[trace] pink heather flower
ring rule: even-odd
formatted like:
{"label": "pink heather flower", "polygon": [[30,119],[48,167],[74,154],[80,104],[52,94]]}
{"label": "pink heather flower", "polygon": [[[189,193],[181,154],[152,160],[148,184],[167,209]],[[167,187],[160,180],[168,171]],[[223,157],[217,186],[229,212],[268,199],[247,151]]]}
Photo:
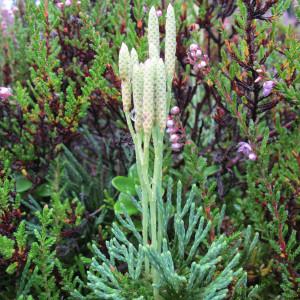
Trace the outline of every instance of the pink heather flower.
{"label": "pink heather flower", "polygon": [[13,7],[12,5],[12,12],[15,13],[19,11],[18,7],[14,5]]}
{"label": "pink heather flower", "polygon": [[192,51],[197,51],[199,49],[198,45],[194,43],[195,44],[191,44],[189,48],[191,52]]}
{"label": "pink heather flower", "polygon": [[238,148],[237,152],[244,154],[245,156],[249,156],[250,153],[253,152],[252,148],[249,143],[245,142],[242,142],[238,143]]}
{"label": "pink heather flower", "polygon": [[6,99],[10,96],[12,96],[12,92],[10,88],[4,87],[0,87],[0,98],[5,99]]}
{"label": "pink heather flower", "polygon": [[292,26],[296,26],[297,22],[297,18],[296,17],[291,15],[287,12],[287,11],[283,13],[282,18],[283,24],[287,26],[292,25]]}
{"label": "pink heather flower", "polygon": [[200,49],[199,45],[195,44],[191,44],[188,51],[187,52],[188,57],[187,58],[187,62],[193,67],[193,71],[196,73],[200,72],[202,75],[206,75],[208,74],[210,69],[209,70],[208,64],[209,66],[209,59],[207,55],[203,54],[202,50]]}
{"label": "pink heather flower", "polygon": [[175,123],[172,119],[168,119],[170,120],[167,120],[167,127],[170,128],[174,127]]}
{"label": "pink heather flower", "polygon": [[161,17],[162,15],[162,11],[161,10],[157,10],[156,13],[157,17]]}
{"label": "pink heather flower", "polygon": [[171,108],[171,113],[172,115],[176,115],[180,113],[180,110],[178,106],[175,106]]}
{"label": "pink heather flower", "polygon": [[175,143],[171,144],[171,147],[173,151],[180,151],[183,145],[184,144],[178,143]]}
{"label": "pink heather flower", "polygon": [[173,143],[177,143],[180,138],[179,135],[175,134],[171,134],[170,138],[170,142]]}
{"label": "pink heather flower", "polygon": [[66,0],[65,3],[66,6],[71,6],[72,4],[72,0]]}
{"label": "pink heather flower", "polygon": [[246,142],[241,142],[238,144],[238,148],[237,152],[240,153],[241,153],[245,156],[248,157],[249,160],[255,161],[257,158],[257,157],[252,148],[250,144]]}
{"label": "pink heather flower", "polygon": [[8,9],[4,8],[5,9],[0,9],[1,19],[2,19],[1,24],[1,29],[4,35],[7,35],[7,29],[13,25],[14,21],[14,13],[12,9]]}
{"label": "pink heather flower", "polygon": [[264,81],[263,88],[263,96],[266,97],[270,95],[275,85],[274,81],[266,81],[265,83]]}
{"label": "pink heather flower", "polygon": [[62,2],[59,2],[55,4],[58,9],[63,9],[64,5]]}
{"label": "pink heather flower", "polygon": [[225,30],[229,30],[231,27],[231,23],[229,18],[225,18],[223,22],[223,27]]}

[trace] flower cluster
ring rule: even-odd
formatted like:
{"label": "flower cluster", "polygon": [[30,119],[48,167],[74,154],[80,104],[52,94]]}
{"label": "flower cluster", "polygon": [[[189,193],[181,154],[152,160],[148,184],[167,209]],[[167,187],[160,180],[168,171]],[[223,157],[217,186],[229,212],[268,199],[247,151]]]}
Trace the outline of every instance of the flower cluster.
{"label": "flower cluster", "polygon": [[1,9],[1,29],[3,33],[4,36],[5,34],[6,36],[8,27],[11,27],[14,23],[15,16],[14,14],[18,9],[17,7],[13,6],[13,8],[9,9]]}
{"label": "flower cluster", "polygon": [[239,143],[238,144],[238,148],[237,152],[242,154],[248,158],[250,160],[255,161],[257,158],[257,156],[253,150],[250,144],[246,142],[241,142]]}
{"label": "flower cluster", "polygon": [[199,46],[199,45],[195,44],[191,44],[188,51],[188,58],[187,60],[189,64],[193,66],[193,70],[195,74],[201,74],[206,75],[208,74],[210,69],[209,66],[209,59],[207,55],[203,53],[203,52]]}
{"label": "flower cluster", "polygon": [[[62,9],[63,9],[65,5],[67,7],[72,5],[72,0],[66,0],[65,3],[61,2],[57,2],[56,5],[57,8]],[[77,4],[79,5],[82,3],[79,1],[77,1]]]}
{"label": "flower cluster", "polygon": [[275,85],[275,82],[270,80],[265,82],[264,81],[263,88],[263,96],[265,97],[269,96],[272,92],[273,89]]}
{"label": "flower cluster", "polygon": [[184,146],[185,134],[184,130],[179,119],[180,110],[179,107],[175,106],[171,109],[167,122],[167,130],[166,130],[169,135],[169,139],[171,143],[171,148],[173,152],[181,152]]}
{"label": "flower cluster", "polygon": [[[269,96],[272,92],[273,89],[275,85],[275,82],[272,80],[265,80],[263,84],[263,96],[265,97]],[[256,70],[256,72],[260,75],[256,78],[255,83],[256,83],[263,80],[264,79],[268,78],[268,76],[266,73],[266,69],[263,65],[262,67]]]}

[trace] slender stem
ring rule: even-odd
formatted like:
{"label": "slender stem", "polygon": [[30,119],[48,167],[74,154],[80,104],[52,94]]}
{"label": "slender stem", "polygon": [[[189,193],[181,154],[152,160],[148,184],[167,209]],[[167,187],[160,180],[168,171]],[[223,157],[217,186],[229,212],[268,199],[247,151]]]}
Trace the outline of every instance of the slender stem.
{"label": "slender stem", "polygon": [[157,249],[160,253],[161,249],[162,235],[162,217],[159,206],[160,201],[162,201],[161,196],[162,198],[162,191],[161,193],[162,187],[162,171],[163,149],[163,133],[160,132],[159,128],[155,127],[153,130],[153,139],[155,155],[154,166],[153,180],[152,201],[155,202],[156,206],[157,220]]}
{"label": "slender stem", "polygon": [[[137,143],[135,146],[137,162],[137,167],[138,175],[140,179],[140,182],[142,190],[142,228],[143,242],[144,246],[148,245],[148,200],[147,189],[145,185],[145,182],[143,178],[142,163],[143,159],[143,155],[141,138],[141,134],[137,134]],[[150,269],[149,262],[148,258],[145,258],[145,273],[148,274],[150,273]]]}
{"label": "slender stem", "polygon": [[[157,197],[158,201],[162,202],[162,174],[163,154],[163,134],[161,134],[159,135],[158,146],[158,151],[157,151],[159,156],[158,175],[157,182],[159,183],[157,187]],[[163,235],[163,231],[162,224],[163,223],[162,218],[163,218],[162,213],[158,205],[158,251],[161,251],[161,247]]]}
{"label": "slender stem", "polygon": [[[139,175],[142,192],[142,228],[143,242],[144,246],[148,245],[148,227],[149,223],[148,218],[148,200],[149,194],[147,185],[148,179],[148,161],[149,151],[144,151],[147,153],[143,153],[142,144],[142,140],[141,133],[135,133],[132,124],[129,113],[125,113],[126,119],[135,147],[136,158],[138,177]],[[149,262],[148,258],[145,258],[145,274],[150,274],[150,269]],[[149,144],[148,147],[149,149]]]}

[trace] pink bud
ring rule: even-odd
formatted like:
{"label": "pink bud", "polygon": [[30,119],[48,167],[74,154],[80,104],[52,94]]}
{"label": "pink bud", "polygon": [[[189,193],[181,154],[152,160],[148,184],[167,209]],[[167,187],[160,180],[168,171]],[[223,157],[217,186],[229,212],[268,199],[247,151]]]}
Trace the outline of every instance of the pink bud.
{"label": "pink bud", "polygon": [[201,58],[202,52],[199,48],[196,52],[196,56],[199,58],[200,56]]}
{"label": "pink bud", "polygon": [[248,157],[250,160],[255,161],[257,158],[256,154],[253,152],[251,152]]}
{"label": "pink bud", "polygon": [[174,128],[167,128],[166,131],[168,134],[172,134],[176,132],[176,129]]}
{"label": "pink bud", "polygon": [[55,4],[58,9],[63,9],[64,5],[62,2],[59,2]]}
{"label": "pink bud", "polygon": [[180,136],[176,134],[172,134],[170,137],[170,142],[173,143],[177,143],[180,137],[178,137]]}
{"label": "pink bud", "polygon": [[72,0],[66,0],[65,3],[66,6],[71,6],[72,4]]}
{"label": "pink bud", "polygon": [[206,67],[206,65],[207,65],[205,61],[201,61],[198,66],[200,68]]}
{"label": "pink bud", "polygon": [[255,81],[255,83],[260,82],[258,81],[262,80],[263,77],[262,76],[258,76]]}
{"label": "pink bud", "polygon": [[170,118],[167,122],[167,127],[169,128],[174,127],[175,124],[173,120],[171,119]]}
{"label": "pink bud", "polygon": [[161,17],[162,15],[162,11],[161,10],[157,10],[156,13],[157,17]]}
{"label": "pink bud", "polygon": [[172,115],[176,115],[180,113],[180,110],[178,106],[174,106],[173,108],[172,106],[171,113]]}
{"label": "pink bud", "polygon": [[172,150],[175,151],[180,151],[183,145],[184,144],[177,143],[173,143],[171,146]]}
{"label": "pink bud", "polygon": [[0,98],[6,99],[10,96],[12,96],[12,92],[10,88],[4,87],[0,87]]}
{"label": "pink bud", "polygon": [[189,49],[191,50],[189,51],[197,51],[198,49],[198,45],[194,43],[195,44],[191,44]]}

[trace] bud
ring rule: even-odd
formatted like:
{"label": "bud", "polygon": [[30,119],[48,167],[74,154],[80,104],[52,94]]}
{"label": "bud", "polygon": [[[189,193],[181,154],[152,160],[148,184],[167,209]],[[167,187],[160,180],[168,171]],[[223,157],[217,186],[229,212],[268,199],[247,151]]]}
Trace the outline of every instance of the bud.
{"label": "bud", "polygon": [[165,67],[164,63],[162,59],[159,59],[156,65],[156,76],[155,80],[156,84],[155,103],[155,108],[156,120],[157,124],[162,132],[164,132],[166,125],[167,107],[166,86],[166,80]]}
{"label": "bud", "polygon": [[172,106],[171,113],[172,115],[176,115],[180,113],[180,110],[178,106],[174,106],[173,108]]}
{"label": "bud", "polygon": [[173,127],[169,127],[169,129],[168,127],[166,131],[169,135],[170,134],[176,133],[177,129]]}
{"label": "bud", "polygon": [[[152,58],[156,58],[160,57],[158,55],[160,46],[159,45],[159,25],[157,15],[154,7],[151,7],[149,14],[148,25],[148,39],[149,53],[149,57]],[[152,44],[153,46],[150,45]]]}
{"label": "bud", "polygon": [[122,45],[119,54],[119,69],[120,77],[122,81],[126,80],[130,80],[130,56],[128,48],[126,44],[122,43]]}
{"label": "bud", "polygon": [[201,61],[198,65],[199,68],[207,67],[205,66],[207,65],[205,61]]}
{"label": "bud", "polygon": [[196,57],[199,58],[202,56],[202,52],[199,48],[197,51],[196,49]]}
{"label": "bud", "polygon": [[250,160],[255,161],[257,158],[256,154],[253,152],[251,152],[248,157]]}
{"label": "bud", "polygon": [[157,17],[161,17],[162,15],[162,11],[161,10],[157,10],[156,13]]}
{"label": "bud", "polygon": [[10,96],[12,96],[12,92],[11,88],[4,87],[0,87],[0,98],[5,99],[6,99]]}
{"label": "bud", "polygon": [[62,10],[64,6],[65,5],[61,2],[58,2],[55,4],[58,9]]}
{"label": "bud", "polygon": [[137,132],[141,132],[143,125],[143,64],[137,65],[139,64],[135,64],[133,67],[132,87],[133,91],[133,98],[135,113],[135,128]]}
{"label": "bud", "polygon": [[171,146],[172,150],[178,152],[176,151],[180,151],[183,145],[184,144],[178,143],[175,143],[171,144]]}
{"label": "bud", "polygon": [[167,127],[170,128],[174,127],[175,123],[172,119],[169,119],[167,122]]}
{"label": "bud", "polygon": [[199,48],[199,46],[198,45],[194,43],[195,44],[191,44],[189,48],[190,51],[194,52],[198,50]]}
{"label": "bud", "polygon": [[180,138],[178,134],[171,134],[170,138],[170,142],[173,143],[177,143],[178,142]]}
{"label": "bud", "polygon": [[165,50],[165,60],[167,76],[172,79],[174,74],[175,69],[175,65],[176,43],[176,22],[175,17],[174,10],[171,4],[169,4],[167,11],[166,25],[166,29]]}
{"label": "bud", "polygon": [[144,72],[143,93],[143,123],[144,133],[146,134],[150,134],[152,129],[154,118],[154,80],[155,68],[154,61],[150,59],[147,59],[144,65]]}

